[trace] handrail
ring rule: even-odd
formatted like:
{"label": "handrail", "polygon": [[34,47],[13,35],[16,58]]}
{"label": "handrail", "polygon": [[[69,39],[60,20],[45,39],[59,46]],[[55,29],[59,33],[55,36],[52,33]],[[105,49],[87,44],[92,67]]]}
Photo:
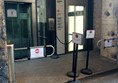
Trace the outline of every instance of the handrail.
{"label": "handrail", "polygon": [[24,50],[29,48],[27,47],[24,47],[20,48],[16,48],[13,50]]}
{"label": "handrail", "polygon": [[97,46],[100,50],[99,44],[105,39],[100,39],[99,41],[98,39]]}
{"label": "handrail", "polygon": [[45,46],[49,48],[50,46],[53,50],[53,52],[49,55],[46,56],[49,57],[53,55],[54,55],[55,51],[55,50],[54,46],[50,45],[47,45]]}

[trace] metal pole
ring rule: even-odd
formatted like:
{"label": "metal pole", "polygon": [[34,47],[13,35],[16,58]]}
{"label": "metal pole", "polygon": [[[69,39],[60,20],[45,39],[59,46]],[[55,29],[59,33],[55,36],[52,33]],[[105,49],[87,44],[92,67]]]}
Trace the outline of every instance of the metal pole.
{"label": "metal pole", "polygon": [[[76,44],[74,42],[73,52],[73,56],[72,67],[72,71],[67,72],[67,76],[72,77],[74,77],[74,66],[75,62],[74,64],[75,59],[75,55],[76,51],[75,53],[76,48]],[[79,75],[76,71],[76,77],[80,76]]]}
{"label": "metal pole", "polygon": [[74,77],[73,81],[76,81],[76,77],[77,67],[77,62],[78,50],[78,44],[76,44],[76,49],[74,55],[74,65],[73,63],[74,66],[73,67]]}
{"label": "metal pole", "polygon": [[74,75],[73,80],[70,80],[65,83],[82,83],[78,80],[76,80],[77,67],[77,62],[78,50],[78,44],[75,44],[74,42],[74,48],[75,46],[74,50],[73,61],[74,59],[73,64],[73,71]]}
{"label": "metal pole", "polygon": [[86,61],[86,67],[82,69],[81,68],[81,73],[89,75],[92,74],[92,70],[88,68],[89,62],[89,54],[90,48],[89,50],[90,46],[89,48],[91,41],[90,43],[90,39],[87,39],[87,54],[86,58],[87,56]]}

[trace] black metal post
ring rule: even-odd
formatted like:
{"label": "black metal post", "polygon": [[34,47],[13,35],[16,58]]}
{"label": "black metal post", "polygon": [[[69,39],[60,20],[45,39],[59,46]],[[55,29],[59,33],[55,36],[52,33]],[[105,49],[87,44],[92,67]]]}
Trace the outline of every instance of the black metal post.
{"label": "black metal post", "polygon": [[76,44],[76,48],[74,58],[74,65],[73,63],[74,66],[73,67],[74,77],[73,81],[76,81],[76,74],[77,70],[76,72],[77,68],[77,62],[78,50],[78,44]]}
{"label": "black metal post", "polygon": [[[75,59],[74,56],[75,56],[76,44],[74,42],[73,53],[73,58],[72,67],[72,71],[67,72],[67,76],[72,77],[74,77],[74,63]],[[79,75],[76,71],[76,77],[80,76]]]}
{"label": "black metal post", "polygon": [[26,59],[30,60],[30,39],[29,36],[27,40],[28,44],[27,51],[28,54],[28,58]]}
{"label": "black metal post", "polygon": [[92,74],[92,70],[88,68],[89,62],[89,56],[90,48],[89,50],[90,43],[90,39],[87,39],[87,54],[86,58],[87,56],[86,61],[86,67],[82,69],[81,68],[81,73],[89,75]]}
{"label": "black metal post", "polygon": [[73,80],[69,80],[68,82],[65,83],[82,83],[78,80],[76,80],[76,76],[77,68],[77,62],[78,50],[78,44],[74,44],[74,48],[75,46],[74,50],[73,61],[74,59],[73,64],[73,71],[74,75]]}

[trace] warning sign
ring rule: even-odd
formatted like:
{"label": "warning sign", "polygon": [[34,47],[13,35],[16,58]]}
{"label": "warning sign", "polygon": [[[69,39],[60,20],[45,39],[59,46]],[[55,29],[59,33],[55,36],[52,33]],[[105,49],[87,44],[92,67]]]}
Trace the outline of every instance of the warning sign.
{"label": "warning sign", "polygon": [[30,58],[32,59],[33,58],[37,58],[44,57],[44,47],[42,46],[38,47],[30,47]]}

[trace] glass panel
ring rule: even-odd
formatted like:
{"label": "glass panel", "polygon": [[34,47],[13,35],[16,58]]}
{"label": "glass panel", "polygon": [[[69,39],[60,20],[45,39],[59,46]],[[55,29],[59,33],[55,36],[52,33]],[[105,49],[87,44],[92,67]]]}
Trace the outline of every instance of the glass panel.
{"label": "glass panel", "polygon": [[75,30],[77,31],[74,32],[77,32],[81,34],[83,34],[83,16],[76,16],[76,21],[75,25],[76,23],[75,28],[76,26]]}
{"label": "glass panel", "polygon": [[[74,32],[74,26],[75,28],[74,23],[74,16],[70,16],[69,18],[68,16],[68,28],[69,26],[68,30],[68,34],[71,34]],[[72,51],[73,49],[73,43],[70,43],[69,45],[69,49],[67,50]],[[68,37],[68,41],[69,43],[72,39],[72,36],[70,35]]]}
{"label": "glass panel", "polygon": [[[76,15],[79,15],[75,17],[76,19],[76,24],[75,22],[76,26],[75,25],[76,29],[75,27],[76,32],[77,32],[81,34],[83,34],[84,26],[83,28],[84,22],[83,24],[84,20],[83,12],[80,12]],[[82,6],[76,6],[76,11],[84,11],[84,7]],[[83,45],[79,45],[78,49],[79,47],[79,51],[81,49],[83,49]]]}
{"label": "glass panel", "polygon": [[[18,23],[17,18],[17,16],[15,17],[7,15],[10,14],[6,11],[11,10],[15,10],[17,13],[17,5],[15,4],[11,4],[5,3],[5,7],[6,17],[6,24],[7,30],[6,28],[7,34],[7,43],[9,44],[17,44],[18,47],[19,46],[21,45],[16,43],[16,41],[20,41],[19,40],[17,37],[17,40],[14,39],[16,38],[14,38],[17,34],[16,35],[15,30],[16,32],[15,27],[19,28],[17,26],[17,21]],[[19,32],[18,31],[18,33],[19,33]],[[15,45],[15,46],[16,46],[17,45]],[[17,29],[17,30],[18,30],[18,29]]]}
{"label": "glass panel", "polygon": [[68,33],[71,34],[74,32],[74,16],[70,16],[69,18],[68,16]]}
{"label": "glass panel", "polygon": [[37,22],[38,26],[37,24],[38,28],[38,45],[45,45],[46,43],[46,41],[44,37],[45,37],[45,33],[46,23],[46,0],[37,0]]}
{"label": "glass panel", "polygon": [[[21,47],[26,47],[30,45],[30,41],[29,43],[30,39],[29,40],[30,37],[29,33],[32,33],[30,32],[31,30],[31,21],[29,21],[30,19],[29,20],[30,16],[29,18],[31,12],[30,12],[29,8],[29,4],[24,4],[26,3],[22,4],[19,4],[19,23],[21,31],[21,35],[19,36],[21,36],[21,40],[19,40],[23,43],[21,43]],[[28,17],[28,15],[29,15],[29,16]]]}
{"label": "glass panel", "polygon": [[84,11],[84,7],[82,6],[76,6],[75,8],[76,10],[74,11]]}
{"label": "glass panel", "polygon": [[20,19],[28,19],[28,14],[26,13],[20,13],[19,16]]}
{"label": "glass panel", "polygon": [[71,5],[67,8],[69,8],[68,11],[69,12],[74,12],[74,7],[75,6]]}
{"label": "glass panel", "polygon": [[[72,34],[73,32],[77,32],[78,33],[83,34],[84,26],[84,18],[83,14],[84,8],[83,6],[69,6],[69,10],[68,15],[69,16],[68,19],[68,34]],[[73,51],[73,43],[71,42],[68,46],[68,51]],[[68,37],[68,42],[72,40],[72,36],[70,35]],[[81,50],[79,49],[83,49],[83,45],[79,45],[78,49]],[[72,13],[69,13],[70,12]]]}

